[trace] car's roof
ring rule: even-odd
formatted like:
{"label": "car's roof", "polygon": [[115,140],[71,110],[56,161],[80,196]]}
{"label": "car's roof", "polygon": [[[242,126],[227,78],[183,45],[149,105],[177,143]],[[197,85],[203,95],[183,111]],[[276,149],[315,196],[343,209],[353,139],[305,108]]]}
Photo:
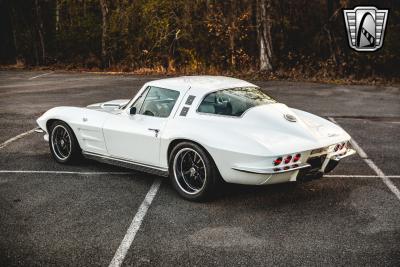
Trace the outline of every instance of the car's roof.
{"label": "car's roof", "polygon": [[234,78],[222,76],[182,76],[180,77],[168,78],[164,79],[156,80],[149,82],[148,85],[177,90],[185,90],[189,87],[200,94],[204,94],[213,91],[221,89],[231,88],[238,87],[253,87],[257,86],[246,81]]}

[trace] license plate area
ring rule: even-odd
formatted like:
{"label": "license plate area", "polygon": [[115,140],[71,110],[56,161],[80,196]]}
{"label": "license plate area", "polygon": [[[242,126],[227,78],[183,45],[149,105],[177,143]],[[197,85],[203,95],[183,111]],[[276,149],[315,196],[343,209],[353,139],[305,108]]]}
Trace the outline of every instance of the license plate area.
{"label": "license plate area", "polygon": [[308,159],[307,163],[310,164],[310,167],[300,170],[297,177],[298,180],[307,181],[314,179],[319,178],[322,176],[322,172],[320,172],[320,170],[325,160],[327,155],[325,153],[324,155],[312,157]]}
{"label": "license plate area", "polygon": [[307,163],[311,165],[310,169],[309,167],[308,170],[309,172],[313,172],[318,171],[320,170],[325,160],[327,155],[325,153],[325,155],[314,157],[308,159]]}

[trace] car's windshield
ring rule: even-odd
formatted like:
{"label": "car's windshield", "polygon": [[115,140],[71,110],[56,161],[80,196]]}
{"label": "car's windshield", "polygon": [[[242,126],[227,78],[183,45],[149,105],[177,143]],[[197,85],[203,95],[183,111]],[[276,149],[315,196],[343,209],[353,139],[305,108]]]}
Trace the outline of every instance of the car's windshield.
{"label": "car's windshield", "polygon": [[238,87],[240,88],[235,88],[220,90],[209,94],[205,97],[201,103],[198,108],[198,112],[222,115],[233,116],[240,116],[247,110],[253,107],[265,104],[276,103],[276,101],[258,88],[256,87]]}

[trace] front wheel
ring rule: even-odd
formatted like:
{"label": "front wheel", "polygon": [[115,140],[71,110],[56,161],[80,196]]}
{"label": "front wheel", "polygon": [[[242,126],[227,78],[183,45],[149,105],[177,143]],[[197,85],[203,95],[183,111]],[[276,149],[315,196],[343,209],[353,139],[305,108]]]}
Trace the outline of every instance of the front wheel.
{"label": "front wheel", "polygon": [[183,198],[194,201],[200,201],[205,200],[210,197],[216,188],[219,175],[218,171],[211,157],[199,146],[193,143],[184,142],[179,144],[172,150],[169,161],[170,177],[172,184],[176,190]]}
{"label": "front wheel", "polygon": [[79,158],[81,153],[79,145],[73,132],[71,128],[65,123],[61,121],[56,121],[50,126],[49,133],[49,144],[51,153],[53,157],[57,162],[62,163],[70,163]]}

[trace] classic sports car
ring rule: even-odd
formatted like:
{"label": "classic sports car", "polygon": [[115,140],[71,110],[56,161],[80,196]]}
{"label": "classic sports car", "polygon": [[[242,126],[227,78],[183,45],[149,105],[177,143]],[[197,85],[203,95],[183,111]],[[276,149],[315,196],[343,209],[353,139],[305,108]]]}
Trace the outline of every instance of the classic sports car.
{"label": "classic sports car", "polygon": [[235,78],[208,76],[192,76],[171,78],[152,81],[145,84],[132,100],[116,100],[90,105],[86,107],[54,107],[37,119],[38,131],[45,133],[44,139],[49,142],[50,150],[55,160],[60,163],[68,163],[77,159],[82,155],[87,158],[144,171],[163,176],[169,176],[174,187],[182,197],[192,200],[203,200],[212,193],[220,179],[230,183],[261,185],[295,181],[303,181],[320,178],[335,167],[341,159],[355,153],[350,147],[349,141],[351,137],[339,126],[322,118],[300,110],[290,108],[272,98],[255,85]]}

